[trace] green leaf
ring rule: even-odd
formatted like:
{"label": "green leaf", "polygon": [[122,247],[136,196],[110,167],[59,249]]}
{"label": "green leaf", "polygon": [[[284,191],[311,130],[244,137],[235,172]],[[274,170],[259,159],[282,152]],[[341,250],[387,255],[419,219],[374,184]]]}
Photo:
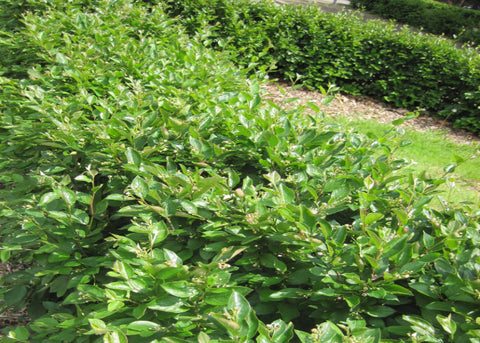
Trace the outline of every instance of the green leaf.
{"label": "green leaf", "polygon": [[387,292],[381,287],[377,289],[368,290],[366,293],[368,296],[375,298],[381,299],[385,299]]}
{"label": "green leaf", "polygon": [[183,262],[181,258],[176,254],[172,251],[168,249],[163,249],[165,256],[165,258],[173,264],[173,267],[176,267],[182,265]]}
{"label": "green leaf", "polygon": [[260,292],[260,299],[266,301],[280,301],[284,299],[297,299],[301,298],[308,292],[303,289],[299,288],[284,288],[282,289],[277,291],[271,290],[264,290]]}
{"label": "green leaf", "polygon": [[149,188],[147,183],[140,176],[136,176],[132,182],[131,185],[132,190],[135,194],[136,195],[141,198],[145,198],[148,194],[149,192]]}
{"label": "green leaf", "polygon": [[323,288],[325,289],[316,290],[314,294],[316,295],[327,296],[332,297],[337,295],[335,289],[331,288]]}
{"label": "green leaf", "polygon": [[26,341],[28,340],[30,335],[28,330],[24,327],[22,326],[18,326],[13,330],[15,331],[9,331],[8,336],[8,338],[10,338],[21,341]]}
{"label": "green leaf", "polygon": [[184,200],[180,200],[180,204],[185,211],[190,214],[197,214],[198,212],[198,210],[196,206],[190,201]]}
{"label": "green leaf", "polygon": [[405,117],[401,117],[401,118],[396,119],[391,122],[393,124],[391,125],[398,126],[404,123],[406,119]]}
{"label": "green leaf", "polygon": [[280,194],[284,204],[289,204],[295,201],[295,192],[283,184],[281,184],[280,187]]}
{"label": "green leaf", "polygon": [[90,325],[97,335],[98,334],[102,334],[106,333],[108,329],[107,328],[106,324],[100,319],[88,319]]}
{"label": "green leaf", "polygon": [[434,337],[435,335],[435,330],[433,326],[426,320],[418,316],[410,315],[403,315],[402,318],[403,319],[411,324],[414,330],[422,335],[429,337]]}
{"label": "green leaf", "polygon": [[455,274],[456,270],[452,267],[451,263],[445,258],[443,257],[438,259],[434,262],[435,268],[443,277],[446,277],[452,274]]}
{"label": "green leaf", "polygon": [[458,155],[454,154],[453,153],[452,157],[456,164],[460,164],[466,161],[465,160],[463,157],[462,157]]}
{"label": "green leaf", "polygon": [[437,321],[439,322],[444,330],[452,336],[455,334],[457,327],[455,321],[452,320],[451,315],[450,313],[447,317],[446,317],[439,315],[436,316]]}
{"label": "green leaf", "polygon": [[150,243],[152,247],[153,247],[165,240],[168,235],[168,230],[164,222],[160,221],[152,226],[150,234]]}
{"label": "green leaf", "polygon": [[232,293],[232,289],[228,288],[213,288],[208,291],[205,296],[205,303],[211,305],[226,306],[230,297]]}
{"label": "green leaf", "polygon": [[435,292],[432,289],[431,285],[426,283],[418,282],[411,282],[410,284],[409,282],[409,287],[429,297],[434,299],[438,299],[439,295]]}
{"label": "green leaf", "polygon": [[405,234],[404,236],[396,238],[385,245],[384,251],[382,255],[383,258],[389,258],[399,253],[404,247],[408,238]]}
{"label": "green leaf", "polygon": [[278,184],[281,179],[281,176],[277,173],[279,172],[274,171],[273,172],[266,174],[265,177],[268,180],[273,184]]}
{"label": "green leaf", "polygon": [[257,94],[256,94],[253,99],[254,100],[250,101],[250,110],[252,110],[260,105],[262,100],[261,99],[259,95]]}
{"label": "green leaf", "polygon": [[371,176],[370,175],[364,179],[364,184],[367,189],[367,190],[371,190],[374,187],[375,183],[375,182]]}
{"label": "green leaf", "polygon": [[367,308],[366,308],[365,312],[369,315],[373,317],[380,318],[388,317],[389,316],[396,312],[394,309],[388,306],[372,306]]}
{"label": "green leaf", "polygon": [[380,329],[360,328],[354,328],[351,333],[352,337],[355,337],[355,339],[362,342],[363,343],[379,343],[381,340],[381,331]]}
{"label": "green leaf", "polygon": [[428,249],[432,248],[434,246],[435,242],[435,238],[427,233],[428,232],[423,232],[423,240],[424,246]]}
{"label": "green leaf", "polygon": [[205,332],[202,331],[198,333],[197,339],[198,343],[209,343],[211,341],[210,338]]}
{"label": "green leaf", "polygon": [[55,200],[60,198],[60,195],[56,192],[48,192],[50,193],[45,193],[41,198],[39,204],[41,206],[43,206]]}
{"label": "green leaf", "polygon": [[103,338],[103,342],[106,343],[128,343],[128,340],[124,333],[122,332],[118,329],[114,329],[113,331],[108,331]]}
{"label": "green leaf", "polygon": [[286,264],[279,260],[278,258],[271,254],[267,253],[268,254],[263,254],[260,258],[260,263],[264,266],[268,268],[273,268],[283,273],[287,271],[287,267]]}
{"label": "green leaf", "polygon": [[350,308],[352,309],[360,304],[360,297],[356,295],[345,295],[344,298]]}
{"label": "green leaf", "polygon": [[168,295],[163,295],[152,301],[148,303],[148,308],[152,310],[156,310],[165,312],[170,313],[182,313],[188,311],[188,308],[184,307],[183,308],[184,304],[182,300],[174,296]]}
{"label": "green leaf", "polygon": [[145,312],[148,307],[148,305],[147,304],[143,304],[135,307],[134,308],[132,312],[132,315],[137,319],[139,319],[144,316]]}
{"label": "green leaf", "polygon": [[289,322],[293,319],[300,317],[301,314],[297,307],[291,305],[294,305],[290,303],[285,302],[287,303],[279,303],[278,305],[278,309],[280,314],[285,322]]}
{"label": "green leaf", "polygon": [[297,221],[295,217],[295,214],[288,208],[284,208],[282,207],[277,209],[278,213],[286,219],[291,222],[295,222]]}
{"label": "green leaf", "polygon": [[313,340],[312,335],[306,332],[298,330],[295,330],[295,333],[299,339],[301,343],[315,343],[314,338]]}
{"label": "green leaf", "polygon": [[430,303],[424,308],[431,310],[440,311],[444,311],[448,312],[453,311],[453,308],[451,303],[439,301],[435,301]]}
{"label": "green leaf", "polygon": [[223,316],[216,314],[211,314],[209,317],[213,320],[216,325],[222,327],[227,330],[230,334],[232,336],[237,337],[241,334],[241,329],[240,325],[236,321],[225,318]]}
{"label": "green leaf", "polygon": [[240,177],[238,175],[235,171],[229,171],[228,174],[228,186],[231,188],[235,187],[240,181]]}
{"label": "green leaf", "polygon": [[391,294],[397,294],[401,295],[412,296],[413,294],[411,291],[406,288],[399,285],[393,284],[387,284],[382,286],[382,288],[386,291]]}
{"label": "green leaf", "polygon": [[64,65],[68,63],[68,61],[67,57],[63,54],[59,52],[57,52],[55,56],[56,60],[56,62],[62,65]]}
{"label": "green leaf", "polygon": [[451,173],[455,171],[456,167],[456,165],[455,164],[452,164],[445,166],[443,170],[444,170],[445,173]]}
{"label": "green leaf", "polygon": [[77,286],[79,291],[89,295],[96,300],[101,300],[105,299],[105,290],[99,287],[85,284],[81,284]]}
{"label": "green leaf", "polygon": [[121,194],[110,194],[105,199],[105,200],[122,201],[131,200],[133,199],[125,195]]}
{"label": "green leaf", "polygon": [[307,102],[307,104],[313,111],[317,113],[320,112],[320,108],[315,104],[311,102]]}
{"label": "green leaf", "polygon": [[406,223],[408,221],[409,217],[408,212],[403,209],[393,209],[393,211],[398,217],[401,221],[402,223]]}
{"label": "green leaf", "polygon": [[323,189],[324,192],[333,192],[337,190],[338,189],[344,188],[347,184],[347,180],[343,178],[332,178],[334,179],[329,179],[326,183]]}
{"label": "green leaf", "polygon": [[327,321],[323,323],[317,328],[318,336],[318,342],[343,343],[344,341],[344,336],[341,330],[333,323],[329,321]]}
{"label": "green leaf", "polygon": [[371,224],[379,220],[384,217],[384,215],[380,213],[368,213],[365,219],[364,223],[367,225]]}
{"label": "green leaf", "polygon": [[290,342],[294,335],[293,330],[293,325],[294,324],[290,323],[287,325],[283,320],[277,320],[270,324],[272,328],[271,331],[272,342],[281,343],[286,342]]}
{"label": "green leaf", "polygon": [[79,174],[81,175],[76,176],[74,179],[78,181],[86,182],[87,183],[91,183],[92,181],[93,180],[89,177],[83,174]]}
{"label": "green leaf", "polygon": [[90,217],[85,211],[78,209],[74,209],[71,216],[74,222],[84,225],[88,225],[89,221],[90,221]]}
{"label": "green leaf", "polygon": [[[11,256],[11,252],[10,250],[3,250],[1,251],[0,252],[0,259],[2,263],[6,263],[10,258]],[[5,249],[5,247],[3,248]]]}
{"label": "green leaf", "polygon": [[134,321],[127,325],[128,330],[140,331],[138,332],[147,331],[157,331],[161,329],[161,327],[159,324],[149,321]]}
{"label": "green leaf", "polygon": [[252,338],[256,336],[258,332],[258,328],[260,322],[256,316],[255,312],[252,310],[250,310],[246,320],[246,323],[248,328],[245,333],[247,338]]}
{"label": "green leaf", "polygon": [[60,197],[64,199],[64,200],[70,208],[73,207],[76,201],[76,197],[74,192],[71,190],[63,187],[54,191],[60,196]]}
{"label": "green leaf", "polygon": [[425,265],[425,262],[419,261],[413,261],[402,266],[399,271],[401,273],[406,272],[413,273],[411,274],[417,273],[422,270]]}
{"label": "green leaf", "polygon": [[114,265],[113,266],[113,270],[120,274],[123,278],[127,280],[133,278],[135,274],[135,273],[132,267],[127,264],[120,261],[115,261]]}
{"label": "green leaf", "polygon": [[168,282],[160,285],[166,292],[174,296],[181,298],[188,298],[196,295],[198,291],[194,288],[186,281],[174,281],[172,282]]}
{"label": "green leaf", "polygon": [[131,291],[132,289],[130,288],[132,288],[127,282],[121,281],[117,281],[119,282],[113,282],[105,284],[105,287],[112,289],[118,290],[122,290]]}
{"label": "green leaf", "polygon": [[130,163],[136,166],[137,167],[139,167],[142,161],[142,158],[140,154],[136,151],[130,147],[128,147],[125,153],[128,163]]}
{"label": "green leaf", "polygon": [[237,322],[240,322],[246,319],[249,314],[251,310],[250,304],[248,302],[242,295],[235,291],[234,291],[229,298],[228,303],[228,309],[234,313],[235,318]]}
{"label": "green leaf", "polygon": [[23,285],[19,285],[13,287],[5,293],[4,298],[5,304],[9,306],[11,306],[16,304],[23,300],[24,298],[27,294],[27,288]]}
{"label": "green leaf", "polygon": [[113,301],[108,304],[107,309],[109,312],[113,312],[124,307],[125,305],[126,304],[121,301]]}

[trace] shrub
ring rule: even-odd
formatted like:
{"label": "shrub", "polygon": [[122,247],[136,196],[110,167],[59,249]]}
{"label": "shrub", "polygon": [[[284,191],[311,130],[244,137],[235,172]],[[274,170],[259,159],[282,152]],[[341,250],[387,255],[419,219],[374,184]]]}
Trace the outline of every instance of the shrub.
{"label": "shrub", "polygon": [[480,13],[477,11],[449,5],[430,0],[384,0],[380,1],[360,0],[352,0],[351,5],[355,8],[364,8],[385,18],[394,19],[401,23],[407,24],[413,27],[420,28],[424,31],[438,35],[444,34],[461,42],[469,42],[475,45],[480,44]]}
{"label": "shrub", "polygon": [[38,64],[24,66],[28,78],[1,77],[0,164],[0,233],[2,262],[24,263],[26,268],[2,277],[0,290],[1,310],[27,308],[31,322],[2,330],[6,342],[227,342],[287,342],[295,339],[305,342],[355,340],[406,339],[408,334],[421,340],[465,342],[478,337],[479,215],[473,208],[434,210],[427,207],[442,181],[410,173],[407,161],[396,159],[386,140],[397,142],[397,149],[407,144],[395,127],[383,137],[367,137],[354,133],[345,133],[322,122],[320,113],[311,117],[298,110],[286,111],[261,99],[262,72],[249,77],[226,60],[228,56],[205,49],[199,40],[207,34],[201,31],[198,39],[188,39],[174,20],[168,19],[159,7],[144,8],[127,0],[98,0],[83,9],[59,0],[41,15],[27,14],[21,36],[38,52]]}
{"label": "shrub", "polygon": [[445,40],[413,33],[409,30],[397,31],[395,26],[373,21],[364,23],[354,15],[345,14],[338,16],[328,15],[313,7],[306,8],[292,6],[278,7],[269,2],[231,1],[227,0],[179,1],[165,0],[166,10],[171,16],[179,17],[189,33],[193,34],[202,27],[210,26],[203,40],[214,47],[230,50],[235,56],[235,62],[245,67],[255,63],[266,68],[277,67],[274,75],[286,79],[298,80],[308,86],[318,88],[330,83],[340,86],[343,91],[375,97],[398,107],[414,110],[420,108],[433,112],[453,122],[455,127],[480,132],[479,110],[480,60],[477,52],[457,49]]}

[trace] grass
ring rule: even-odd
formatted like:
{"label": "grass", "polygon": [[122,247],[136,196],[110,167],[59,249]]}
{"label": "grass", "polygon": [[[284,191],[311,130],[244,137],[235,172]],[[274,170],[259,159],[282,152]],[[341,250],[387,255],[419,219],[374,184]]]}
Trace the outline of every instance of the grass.
{"label": "grass", "polygon": [[[403,139],[412,143],[396,151],[398,156],[415,162],[413,167],[415,172],[421,172],[425,171],[435,178],[448,177],[449,181],[440,187],[440,196],[450,203],[457,205],[463,202],[479,203],[480,179],[480,162],[478,155],[480,148],[477,144],[459,144],[447,139],[444,131],[431,129],[426,132],[417,131],[410,129],[405,129]],[[372,134],[379,137],[392,128],[392,124],[384,124],[371,120],[363,120],[335,116],[335,122],[341,124],[345,129],[357,131],[366,134]],[[452,164],[456,166],[453,172],[446,175],[445,168]],[[465,159],[460,164],[458,157]]]}

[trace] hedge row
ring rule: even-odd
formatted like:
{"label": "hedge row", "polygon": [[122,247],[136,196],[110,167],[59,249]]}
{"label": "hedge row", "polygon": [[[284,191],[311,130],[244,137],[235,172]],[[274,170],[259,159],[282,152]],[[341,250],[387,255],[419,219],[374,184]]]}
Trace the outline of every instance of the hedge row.
{"label": "hedge row", "polygon": [[414,110],[420,108],[433,112],[453,122],[455,127],[480,133],[480,58],[477,51],[458,49],[449,41],[422,34],[415,34],[405,28],[399,33],[395,26],[374,21],[363,22],[352,14],[329,15],[314,7],[276,6],[269,1],[191,0],[180,1],[164,0],[165,9],[172,17],[180,17],[188,33],[194,34],[202,28],[204,42],[214,47],[231,50],[235,62],[246,67],[253,63],[267,67],[276,66],[274,75],[288,80],[297,78],[308,87],[315,88],[331,83],[341,87],[347,93],[368,95],[384,101],[396,107]]}
{"label": "hedge row", "polygon": [[461,42],[471,42],[476,45],[480,44],[480,12],[450,5],[429,0],[352,0],[351,5],[356,8],[363,8],[385,18],[394,19],[401,23],[405,23],[414,27],[418,27],[427,32],[435,34],[444,34]]}

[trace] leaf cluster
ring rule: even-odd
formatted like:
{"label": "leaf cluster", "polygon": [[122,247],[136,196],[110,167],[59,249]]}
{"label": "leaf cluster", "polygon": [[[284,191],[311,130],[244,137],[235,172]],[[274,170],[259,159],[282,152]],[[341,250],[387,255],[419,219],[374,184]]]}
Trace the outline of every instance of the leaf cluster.
{"label": "leaf cluster", "polygon": [[[126,0],[99,0],[83,6],[57,0],[41,14],[27,13],[18,35],[36,52],[34,60],[25,53],[21,73],[1,76],[0,119],[0,234],[2,263],[22,263],[25,267],[0,279],[0,310],[27,308],[31,321],[3,330],[3,342],[323,342],[399,340],[467,342],[479,338],[480,240],[478,214],[473,208],[434,210],[428,207],[437,186],[446,180],[431,180],[427,174],[415,175],[408,170],[409,162],[395,157],[394,150],[407,144],[396,127],[381,137],[368,137],[325,124],[320,113],[311,117],[297,109],[287,111],[261,98],[262,71],[252,76],[232,65],[228,56],[203,47],[204,32],[190,40],[176,20],[167,17],[160,6],[144,7]],[[6,43],[14,45],[19,42],[13,37]]]}

